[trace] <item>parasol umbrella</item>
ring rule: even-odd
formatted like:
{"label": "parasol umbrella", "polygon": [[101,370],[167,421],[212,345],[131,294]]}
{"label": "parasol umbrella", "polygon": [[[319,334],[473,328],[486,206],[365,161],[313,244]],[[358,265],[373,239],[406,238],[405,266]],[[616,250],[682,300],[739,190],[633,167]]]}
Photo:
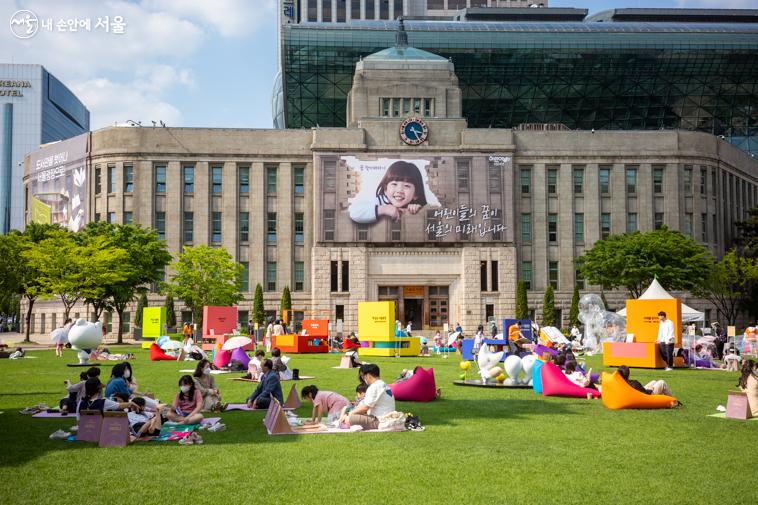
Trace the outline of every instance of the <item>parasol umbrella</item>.
{"label": "parasol umbrella", "polygon": [[64,327],[60,327],[62,328],[57,328],[51,332],[50,337],[53,343],[58,344],[64,344],[68,343],[68,329]]}
{"label": "parasol umbrella", "polygon": [[183,343],[173,340],[168,339],[160,345],[161,349],[166,350],[173,350],[180,349],[183,347]]}
{"label": "parasol umbrella", "polygon": [[236,336],[238,337],[233,337],[227,340],[222,346],[222,350],[233,350],[240,347],[243,347],[252,343],[252,341],[250,338],[242,336]]}
{"label": "parasol umbrella", "polygon": [[461,332],[453,332],[449,334],[447,344],[448,347],[453,345],[456,341]]}

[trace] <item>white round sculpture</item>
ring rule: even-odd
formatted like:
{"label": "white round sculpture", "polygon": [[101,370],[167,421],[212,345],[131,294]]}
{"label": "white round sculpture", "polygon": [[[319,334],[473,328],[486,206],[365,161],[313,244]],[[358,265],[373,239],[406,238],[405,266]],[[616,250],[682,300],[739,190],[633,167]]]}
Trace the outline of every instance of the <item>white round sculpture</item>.
{"label": "white round sculpture", "polygon": [[496,377],[502,373],[502,369],[499,365],[500,360],[504,354],[504,351],[496,352],[491,352],[489,345],[482,345],[477,356],[477,363],[479,367],[479,372],[482,378],[482,381],[486,381],[487,379]]}
{"label": "white round sculpture", "polygon": [[506,385],[511,386],[518,385],[520,382],[519,376],[522,370],[522,360],[519,356],[515,355],[509,355],[505,360],[504,364],[505,372],[509,376],[504,382]]}
{"label": "white round sculpture", "polygon": [[532,381],[532,371],[536,358],[535,354],[528,354],[521,359],[522,363],[522,369],[525,375],[524,385],[531,385]]}
{"label": "white round sculpture", "polygon": [[89,356],[89,350],[96,348],[102,341],[102,325],[100,321],[93,323],[89,322],[82,318],[78,318],[71,327],[68,333],[68,339],[73,349],[78,350],[78,355],[80,364],[87,364]]}

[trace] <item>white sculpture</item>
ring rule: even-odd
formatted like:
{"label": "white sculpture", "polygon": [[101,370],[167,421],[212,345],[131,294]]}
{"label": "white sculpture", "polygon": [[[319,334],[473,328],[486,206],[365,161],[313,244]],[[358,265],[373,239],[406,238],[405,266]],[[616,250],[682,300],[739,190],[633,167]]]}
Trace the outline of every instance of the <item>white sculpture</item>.
{"label": "white sculpture", "polygon": [[626,319],[613,312],[606,311],[601,296],[594,294],[586,294],[581,297],[579,303],[579,320],[584,324],[585,336],[584,334],[583,346],[590,354],[600,352],[602,348],[602,342],[609,341],[623,341],[626,336]]}
{"label": "white sculpture", "polygon": [[526,385],[532,385],[532,371],[536,358],[535,354],[528,354],[521,359],[522,363],[522,369],[525,375],[525,378],[523,382]]}
{"label": "white sculpture", "polygon": [[102,325],[100,321],[93,323],[89,322],[82,318],[78,318],[72,325],[68,333],[68,339],[73,349],[78,350],[78,355],[80,364],[87,364],[91,350],[96,348],[102,341]]}
{"label": "white sculpture", "polygon": [[496,352],[491,352],[489,345],[482,345],[477,356],[477,362],[479,367],[479,371],[483,382],[490,378],[498,377],[502,372],[502,368],[498,366],[501,359],[504,354],[504,351]]}
{"label": "white sculpture", "polygon": [[504,382],[505,385],[510,386],[518,385],[520,382],[519,376],[522,370],[522,359],[517,355],[509,355],[505,360],[504,365],[505,371],[508,376]]}

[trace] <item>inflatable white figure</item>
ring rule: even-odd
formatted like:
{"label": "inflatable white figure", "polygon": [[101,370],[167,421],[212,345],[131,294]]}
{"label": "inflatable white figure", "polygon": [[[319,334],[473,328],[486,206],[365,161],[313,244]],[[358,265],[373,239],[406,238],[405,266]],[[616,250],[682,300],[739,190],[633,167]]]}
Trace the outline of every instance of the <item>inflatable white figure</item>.
{"label": "inflatable white figure", "polygon": [[477,357],[477,362],[479,367],[479,371],[483,382],[490,378],[496,377],[502,373],[502,369],[498,365],[505,351],[495,352],[491,352],[488,345],[482,345]]}
{"label": "inflatable white figure", "polygon": [[520,382],[519,376],[521,372],[522,368],[522,360],[519,356],[515,355],[509,355],[505,360],[504,365],[505,371],[508,377],[504,382],[505,385],[510,386],[518,385]]}
{"label": "inflatable white figure", "polygon": [[536,358],[535,354],[528,354],[521,359],[522,363],[522,367],[525,377],[524,384],[528,385],[532,385],[532,371]]}
{"label": "inflatable white figure", "polygon": [[99,321],[94,323],[88,322],[82,318],[78,318],[71,327],[68,334],[68,339],[73,349],[78,350],[78,355],[80,364],[87,364],[90,351],[98,346],[102,340],[102,325]]}
{"label": "inflatable white figure", "polygon": [[585,325],[585,334],[583,342],[583,347],[590,353],[596,353],[601,351],[602,342],[609,341],[623,341],[626,337],[626,319],[613,312],[606,311],[602,299],[599,295],[591,294],[581,296],[579,303],[579,320]]}

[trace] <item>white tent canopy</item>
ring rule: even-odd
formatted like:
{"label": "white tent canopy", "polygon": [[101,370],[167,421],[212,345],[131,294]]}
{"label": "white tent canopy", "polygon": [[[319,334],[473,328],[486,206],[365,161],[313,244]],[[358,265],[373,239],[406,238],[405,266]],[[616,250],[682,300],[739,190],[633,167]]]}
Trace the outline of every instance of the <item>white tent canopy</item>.
{"label": "white tent canopy", "polygon": [[[660,284],[655,278],[639,299],[648,299],[652,300],[661,299],[674,299]],[[690,307],[682,303],[682,321],[686,323],[700,321],[705,322],[704,313]],[[626,308],[617,311],[617,314],[626,317]]]}

